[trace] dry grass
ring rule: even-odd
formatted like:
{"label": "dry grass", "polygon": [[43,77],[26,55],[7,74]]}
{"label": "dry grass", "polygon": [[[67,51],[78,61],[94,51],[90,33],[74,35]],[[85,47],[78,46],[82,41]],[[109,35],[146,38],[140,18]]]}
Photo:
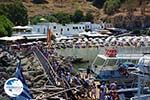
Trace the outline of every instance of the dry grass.
{"label": "dry grass", "polygon": [[80,1],[74,0],[72,0],[68,1],[70,0],[60,3],[62,2],[55,2],[52,0],[48,0],[49,3],[47,4],[34,4],[31,2],[24,2],[25,7],[27,8],[29,17],[32,17],[36,15],[46,15],[51,13],[62,12],[70,13],[74,13],[74,11],[78,9],[84,11],[84,12],[88,12],[89,11],[93,13],[99,10],[100,9],[98,9],[90,4],[89,2],[83,2],[79,0]]}
{"label": "dry grass", "polygon": [[[23,2],[23,3],[25,6],[27,8],[29,17],[32,17],[38,15],[48,15],[48,14],[60,12],[73,13],[78,9],[84,12],[85,13],[90,11],[95,17],[95,22],[100,22],[102,18],[103,19],[109,18],[108,19],[119,15],[123,15],[126,16],[127,12],[125,6],[124,8],[123,4],[121,9],[118,9],[118,11],[115,15],[111,16],[108,16],[108,15],[104,13],[103,9],[99,9],[95,7],[89,2],[88,2],[85,0],[62,0],[64,2],[60,2],[61,0],[46,0],[50,3],[44,4],[34,4],[31,2]],[[136,11],[134,11],[134,13],[137,17],[138,14],[139,16],[141,15],[140,10],[139,6],[138,8],[137,6]],[[150,15],[150,3],[149,3],[146,8],[145,11],[146,9],[146,15]]]}

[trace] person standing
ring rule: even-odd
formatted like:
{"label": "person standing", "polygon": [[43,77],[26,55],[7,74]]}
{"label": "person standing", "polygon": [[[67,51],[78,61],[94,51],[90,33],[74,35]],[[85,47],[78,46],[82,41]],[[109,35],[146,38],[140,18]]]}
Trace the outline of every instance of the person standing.
{"label": "person standing", "polygon": [[102,82],[101,86],[100,84],[100,89],[99,100],[105,100],[106,93],[107,89],[107,87],[105,83],[106,82]]}
{"label": "person standing", "polygon": [[91,97],[94,99],[96,99],[96,85],[93,81],[92,84]]}
{"label": "person standing", "polygon": [[111,100],[120,100],[119,97],[119,96],[117,92],[117,82],[112,82],[110,85],[110,94]]}
{"label": "person standing", "polygon": [[89,78],[91,70],[89,65],[88,67],[87,70],[87,77]]}

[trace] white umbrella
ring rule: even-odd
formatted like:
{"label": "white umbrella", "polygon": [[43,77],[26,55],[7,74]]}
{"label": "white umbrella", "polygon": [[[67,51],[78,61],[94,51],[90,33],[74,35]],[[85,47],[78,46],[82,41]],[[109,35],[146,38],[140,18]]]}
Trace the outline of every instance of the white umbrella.
{"label": "white umbrella", "polygon": [[101,39],[98,39],[98,42],[105,42]]}
{"label": "white umbrella", "polygon": [[70,43],[74,42],[71,40],[66,41],[69,43]]}
{"label": "white umbrella", "polygon": [[76,43],[82,43],[80,41],[76,41]]}
{"label": "white umbrella", "polygon": [[7,37],[1,37],[0,40],[11,41],[13,41],[25,39],[23,36],[13,36],[9,37],[5,36]]}
{"label": "white umbrella", "polygon": [[112,42],[114,42],[118,40],[116,38],[112,38],[111,41]]}

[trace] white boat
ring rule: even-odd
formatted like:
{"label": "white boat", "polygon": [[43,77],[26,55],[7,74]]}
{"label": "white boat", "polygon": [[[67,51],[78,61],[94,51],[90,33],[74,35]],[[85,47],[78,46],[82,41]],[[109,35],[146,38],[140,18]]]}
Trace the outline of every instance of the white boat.
{"label": "white boat", "polygon": [[[117,81],[119,87],[117,92],[119,93],[121,99],[122,98],[131,98],[131,100],[148,100],[149,97],[150,99],[150,85],[149,87],[150,81],[150,54],[144,54],[140,53],[134,54],[135,53],[130,54],[124,53],[126,54],[117,54],[113,56],[107,55],[108,53],[106,54],[98,54],[93,63],[92,64],[92,70],[95,74],[96,75],[96,79],[101,81],[103,80],[112,82],[113,81]],[[123,71],[118,70],[123,67]],[[126,99],[122,99],[120,100],[124,100]],[[121,73],[124,72],[126,73]],[[144,94],[141,94],[142,93]]]}

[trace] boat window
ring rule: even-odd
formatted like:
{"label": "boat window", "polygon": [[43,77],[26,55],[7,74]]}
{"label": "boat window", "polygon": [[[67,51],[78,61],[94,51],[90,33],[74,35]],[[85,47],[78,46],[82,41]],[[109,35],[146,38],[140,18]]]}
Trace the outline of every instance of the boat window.
{"label": "boat window", "polygon": [[118,60],[113,59],[109,60],[110,61],[106,64],[109,66],[113,66],[116,65],[116,61]]}
{"label": "boat window", "polygon": [[114,75],[115,74],[114,71],[111,71],[111,75]]}
{"label": "boat window", "polygon": [[125,62],[129,62],[135,64],[137,64],[138,60],[133,60],[129,59],[131,60],[127,59],[120,59],[117,61],[117,65],[119,65]]}
{"label": "boat window", "polygon": [[98,57],[95,62],[94,65],[98,65],[99,66],[103,64],[105,60]]}

